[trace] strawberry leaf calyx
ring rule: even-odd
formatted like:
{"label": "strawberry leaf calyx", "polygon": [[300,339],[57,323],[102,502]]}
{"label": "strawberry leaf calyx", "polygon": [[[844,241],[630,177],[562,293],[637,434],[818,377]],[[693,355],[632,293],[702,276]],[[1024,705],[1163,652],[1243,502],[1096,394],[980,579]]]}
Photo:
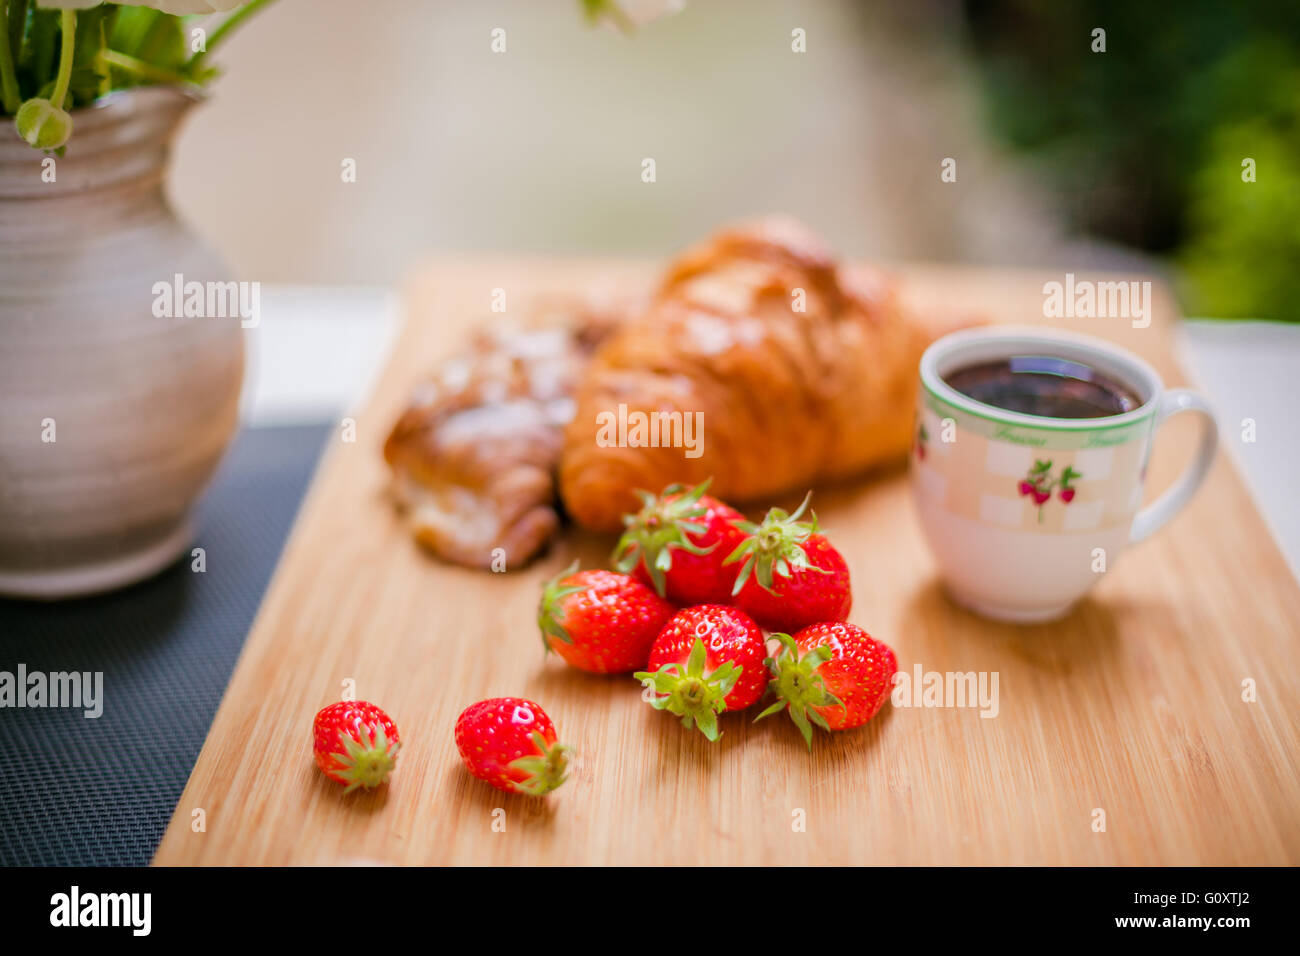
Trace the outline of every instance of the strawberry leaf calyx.
{"label": "strawberry leaf calyx", "polygon": [[571,748],[559,743],[548,743],[541,733],[535,731],[531,738],[539,753],[518,758],[508,765],[511,769],[525,773],[524,779],[513,782],[517,791],[532,796],[542,796],[556,789],[567,780],[568,761]]}
{"label": "strawberry leaf calyx", "polygon": [[550,654],[552,638],[572,645],[572,639],[564,625],[565,610],[564,603],[567,598],[584,590],[582,585],[565,586],[561,583],[578,571],[579,561],[575,561],[544,585],[538,611],[538,623],[546,653]]}
{"label": "strawberry leaf calyx", "polygon": [[743,561],[732,592],[733,596],[738,595],[751,576],[767,591],[772,592],[775,576],[790,578],[796,571],[829,572],[810,564],[804,545],[819,529],[815,513],[810,513],[810,521],[800,521],[811,500],[811,491],[793,515],[780,508],[771,508],[761,523],[742,521],[732,522],[738,529],[746,534],[746,539],[723,561],[723,565]]}
{"label": "strawberry leaf calyx", "polygon": [[756,721],[786,709],[811,751],[812,741],[811,723],[829,731],[828,723],[816,708],[829,707],[842,707],[844,703],[827,688],[823,679],[817,672],[821,665],[831,658],[833,652],[830,646],[822,645],[809,651],[801,657],[794,639],[786,633],[772,633],[770,637],[779,641],[781,646],[776,655],[765,660],[773,677],[768,687],[778,699],[756,717]]}
{"label": "strawberry leaf calyx", "polygon": [[373,789],[386,781],[394,768],[400,744],[396,739],[390,741],[382,724],[377,724],[372,730],[364,726],[357,728],[358,739],[342,729],[339,735],[340,750],[333,753],[337,775],[346,782],[345,794],[358,788]]}
{"label": "strawberry leaf calyx", "polygon": [[633,674],[647,689],[651,689],[656,693],[647,700],[656,709],[665,710],[682,718],[685,728],[697,727],[710,741],[718,740],[717,716],[726,710],[725,698],[735,686],[743,672],[743,667],[727,661],[709,673],[705,673],[707,654],[703,641],[697,637],[684,667],[678,663],[663,664],[656,672],[641,671]]}
{"label": "strawberry leaf calyx", "polygon": [[613,569],[630,574],[642,561],[660,597],[666,596],[666,572],[671,569],[673,550],[680,549],[696,555],[709,553],[717,545],[699,546],[688,535],[701,535],[707,531],[707,522],[703,520],[709,510],[701,500],[711,482],[711,478],[689,490],[679,484],[669,485],[658,497],[642,489],[636,492],[642,501],[642,507],[635,513],[624,515],[623,520],[626,529],[616,545],[611,558]]}

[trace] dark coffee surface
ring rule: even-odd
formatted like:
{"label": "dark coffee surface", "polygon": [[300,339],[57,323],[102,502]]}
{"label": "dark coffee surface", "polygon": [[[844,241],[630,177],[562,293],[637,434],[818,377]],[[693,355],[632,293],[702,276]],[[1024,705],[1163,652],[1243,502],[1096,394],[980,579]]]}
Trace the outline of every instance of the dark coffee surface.
{"label": "dark coffee surface", "polygon": [[950,386],[967,397],[990,406],[1032,416],[1067,419],[1099,418],[1119,415],[1139,407],[1142,401],[1129,387],[1087,365],[1048,356],[1016,356],[1010,358],[970,365],[943,376]]}

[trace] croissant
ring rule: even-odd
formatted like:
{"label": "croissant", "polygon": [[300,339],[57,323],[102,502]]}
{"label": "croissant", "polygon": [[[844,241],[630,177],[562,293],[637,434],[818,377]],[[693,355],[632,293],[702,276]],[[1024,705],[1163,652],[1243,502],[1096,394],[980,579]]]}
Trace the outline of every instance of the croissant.
{"label": "croissant", "polygon": [[620,527],[622,514],[637,510],[636,489],[658,490],[675,481],[692,485],[712,476],[711,494],[742,503],[849,477],[904,455],[911,444],[919,357],[933,336],[903,312],[891,283],[881,272],[840,269],[819,240],[800,224],[784,219],[767,219],[721,231],[677,257],[646,311],[617,330],[598,349],[578,384],[575,415],[565,430],[559,473],[560,494],[567,512],[581,525],[606,531]]}

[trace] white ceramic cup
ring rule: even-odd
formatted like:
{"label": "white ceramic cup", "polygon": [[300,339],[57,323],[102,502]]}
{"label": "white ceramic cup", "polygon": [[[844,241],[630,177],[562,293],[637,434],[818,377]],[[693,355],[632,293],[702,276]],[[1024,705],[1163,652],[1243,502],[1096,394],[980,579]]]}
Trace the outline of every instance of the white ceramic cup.
{"label": "white ceramic cup", "polygon": [[[1007,327],[964,330],[939,339],[921,357],[917,435],[910,476],[923,528],[949,592],[957,602],[986,617],[1011,622],[1041,622],[1062,616],[1109,570],[1125,547],[1150,535],[1174,516],[1192,497],[1209,470],[1218,443],[1213,410],[1199,395],[1184,389],[1166,389],[1154,369],[1132,353],[1092,337],[1040,329]],[[1141,405],[1127,413],[1103,418],[1059,419],[1017,413],[975,401],[948,385],[944,377],[964,367],[1019,356],[1046,356],[1086,365],[1132,390]],[[1146,467],[1156,431],[1164,419],[1189,410],[1203,416],[1204,428],[1197,454],[1180,478],[1152,504],[1141,508]]]}

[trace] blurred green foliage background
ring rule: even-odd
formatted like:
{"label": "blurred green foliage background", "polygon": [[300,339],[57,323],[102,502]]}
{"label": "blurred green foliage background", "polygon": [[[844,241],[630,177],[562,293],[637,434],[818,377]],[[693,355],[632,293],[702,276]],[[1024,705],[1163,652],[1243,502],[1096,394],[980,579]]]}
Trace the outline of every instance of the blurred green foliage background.
{"label": "blurred green foliage background", "polygon": [[[1300,320],[1300,4],[1293,0],[1188,0],[1175,4],[1099,0],[1083,5],[1024,0],[966,0],[965,11],[990,127],[999,138],[1038,160],[1062,194],[1073,228],[1169,257],[1180,270],[1183,302],[1190,315]],[[1105,53],[1092,51],[1092,30],[1105,29]],[[1254,183],[1243,180],[1245,159],[1254,159]]]}

